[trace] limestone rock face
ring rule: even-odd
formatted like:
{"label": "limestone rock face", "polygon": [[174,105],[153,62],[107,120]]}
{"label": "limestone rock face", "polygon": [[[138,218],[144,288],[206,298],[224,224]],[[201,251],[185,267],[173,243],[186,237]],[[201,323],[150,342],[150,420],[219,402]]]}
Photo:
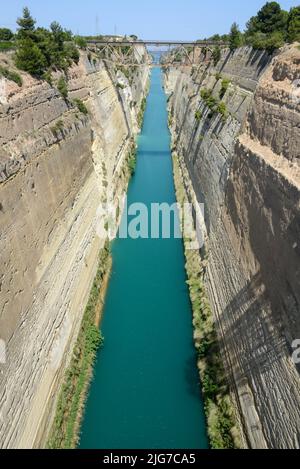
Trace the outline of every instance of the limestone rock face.
{"label": "limestone rock face", "polygon": [[[167,91],[173,93],[170,100],[173,139],[177,152],[182,155],[199,202],[205,203],[208,234],[207,249],[209,253],[206,280],[207,290],[214,312],[229,382],[245,436],[245,445],[255,448],[300,448],[300,381],[299,372],[291,357],[293,340],[300,338],[300,256],[299,245],[300,223],[300,173],[299,169],[300,121],[300,96],[298,85],[300,70],[300,50],[295,46],[283,48],[274,58],[247,48],[240,49],[234,53],[225,52],[216,68],[208,57],[193,73],[171,69],[166,73],[165,82]],[[210,89],[214,98],[220,99],[221,81],[225,78],[231,81],[222,100],[226,105],[227,115],[225,119],[218,113],[212,114],[199,95],[202,88]],[[201,120],[195,119],[195,111],[200,111]]]}
{"label": "limestone rock face", "polygon": [[[98,208],[101,202],[114,202],[126,187],[122,174],[122,167],[137,131],[137,111],[146,89],[149,71],[146,66],[138,68],[131,77],[131,86],[127,81],[124,94],[117,86],[116,71],[97,61],[89,62],[86,54],[82,54],[79,64],[68,71],[69,102],[64,100],[56,89],[43,81],[38,81],[24,74],[22,89],[7,82],[7,99],[0,106],[0,336],[6,345],[6,364],[0,364],[0,448],[28,448],[44,445],[46,431],[52,418],[59,387],[76,339],[98,261],[98,253],[103,241],[98,237],[97,225],[99,221]],[[70,104],[76,98],[82,99],[89,111],[87,116]]]}

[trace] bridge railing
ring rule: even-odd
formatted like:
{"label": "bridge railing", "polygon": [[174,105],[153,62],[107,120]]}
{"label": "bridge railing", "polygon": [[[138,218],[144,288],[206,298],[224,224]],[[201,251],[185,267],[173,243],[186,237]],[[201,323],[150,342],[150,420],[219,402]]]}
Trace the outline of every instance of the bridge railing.
{"label": "bridge railing", "polygon": [[146,46],[150,45],[155,46],[180,46],[201,47],[214,46],[227,47],[228,45],[227,43],[218,41],[182,41],[160,40],[131,40],[133,41],[127,40],[98,40],[88,40],[87,44],[102,46],[108,45],[121,47],[124,46],[129,46],[142,45]]}

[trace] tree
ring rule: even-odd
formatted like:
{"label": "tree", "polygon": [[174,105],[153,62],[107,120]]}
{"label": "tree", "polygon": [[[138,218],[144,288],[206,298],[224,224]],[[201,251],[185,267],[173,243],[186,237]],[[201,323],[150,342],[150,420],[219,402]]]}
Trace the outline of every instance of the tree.
{"label": "tree", "polygon": [[211,36],[209,39],[213,41],[220,41],[221,39],[221,38],[219,34],[214,34],[216,35]]}
{"label": "tree", "polygon": [[51,29],[53,39],[57,47],[58,48],[62,48],[63,46],[65,36],[65,32],[64,32],[62,27],[61,26],[58,22],[54,21],[55,22],[52,22],[50,26],[50,31]]}
{"label": "tree", "polygon": [[51,76],[51,69],[62,70],[66,72],[68,68],[73,62],[78,63],[80,58],[79,52],[74,41],[72,31],[64,30],[60,24],[55,21],[51,23],[50,30],[41,27],[35,28],[35,21],[31,16],[28,8],[24,8],[23,13],[23,17],[18,19],[18,23],[19,27],[17,37],[17,51],[15,59],[18,67],[23,70],[37,76]]}
{"label": "tree", "polygon": [[0,40],[3,41],[9,41],[13,39],[14,35],[12,31],[10,29],[6,28],[0,28]]}
{"label": "tree", "polygon": [[16,53],[15,60],[16,66],[20,69],[26,71],[34,76],[41,77],[44,72],[46,64],[45,58],[38,46],[34,42],[31,38],[25,38],[20,41],[18,49]]}
{"label": "tree", "polygon": [[87,46],[87,42],[85,38],[81,36],[75,36],[75,42],[77,46],[83,49],[85,49]]}
{"label": "tree", "polygon": [[279,31],[276,31],[269,35],[268,35],[267,39],[265,43],[264,48],[265,49],[271,54],[276,50],[280,48],[284,45],[285,41],[285,37],[283,32]]}
{"label": "tree", "polygon": [[271,34],[278,31],[285,32],[287,24],[288,17],[288,13],[281,9],[280,5],[276,2],[267,2],[261,9],[256,16],[251,18],[247,24],[247,35],[251,35],[257,32],[260,32],[266,34]]}
{"label": "tree", "polygon": [[283,32],[277,31],[270,34],[266,34],[259,32],[255,33],[249,37],[247,42],[255,49],[261,50],[265,50],[271,54],[277,49],[284,45],[285,39]]}
{"label": "tree", "polygon": [[17,23],[19,27],[18,32],[18,37],[22,39],[23,38],[34,38],[35,26],[36,22],[32,17],[28,8],[26,6],[23,10],[23,17],[17,19]]}
{"label": "tree", "polygon": [[[73,60],[77,65],[79,62],[80,58],[80,54],[78,49],[74,43],[72,42],[68,43],[67,42],[64,46],[64,53],[65,53],[67,58],[72,62]],[[70,64],[71,66],[71,63]]]}
{"label": "tree", "polygon": [[67,65],[66,60],[66,55],[64,51],[64,42],[65,34],[62,28],[58,22],[55,21],[50,24],[51,36],[49,45],[50,63],[53,66],[58,69],[65,69]]}
{"label": "tree", "polygon": [[230,50],[233,51],[242,45],[242,35],[237,24],[238,23],[233,23],[232,27],[231,28],[230,34],[229,36]]}
{"label": "tree", "polygon": [[291,8],[288,19],[287,28],[287,38],[289,42],[291,42],[300,41],[300,6],[296,6],[298,7]]}
{"label": "tree", "polygon": [[221,36],[221,41],[227,43],[225,42],[229,42],[229,35],[227,34],[225,34]]}
{"label": "tree", "polygon": [[45,28],[41,27],[37,28],[35,32],[36,36],[36,42],[39,48],[44,56],[48,66],[50,67],[51,65],[52,40],[52,35],[50,31]]}

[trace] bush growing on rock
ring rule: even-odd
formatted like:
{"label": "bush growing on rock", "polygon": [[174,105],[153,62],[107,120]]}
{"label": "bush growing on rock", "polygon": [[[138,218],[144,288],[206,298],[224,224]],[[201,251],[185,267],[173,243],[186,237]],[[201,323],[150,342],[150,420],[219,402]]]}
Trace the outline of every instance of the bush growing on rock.
{"label": "bush growing on rock", "polygon": [[195,118],[197,122],[201,122],[200,121],[202,117],[202,112],[199,110],[197,110],[195,114]]}
{"label": "bush growing on rock", "polygon": [[219,46],[216,46],[213,51],[212,57],[213,55],[214,66],[216,66],[219,62],[221,58],[221,50]]}
{"label": "bush growing on rock", "polygon": [[219,96],[221,100],[224,96],[230,84],[230,80],[228,79],[223,79],[221,84],[221,88]]}
{"label": "bush growing on rock", "polygon": [[11,81],[15,82],[20,88],[22,85],[22,79],[20,75],[18,73],[11,71],[8,69],[4,67],[0,66],[0,76],[2,76]]}
{"label": "bush growing on rock", "polygon": [[58,91],[60,92],[64,99],[66,99],[68,96],[68,90],[67,83],[64,77],[65,76],[61,76],[58,81],[57,86]]}
{"label": "bush growing on rock", "polygon": [[80,112],[86,115],[88,114],[88,110],[86,106],[83,102],[83,101],[77,98],[77,99],[74,100],[74,103],[77,107]]}

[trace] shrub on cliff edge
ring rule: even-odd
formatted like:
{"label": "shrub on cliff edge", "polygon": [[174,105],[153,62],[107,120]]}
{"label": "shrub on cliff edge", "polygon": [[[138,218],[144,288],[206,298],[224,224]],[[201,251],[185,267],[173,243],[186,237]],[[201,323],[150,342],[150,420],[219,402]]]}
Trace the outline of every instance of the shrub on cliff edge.
{"label": "shrub on cliff edge", "polygon": [[291,9],[288,20],[287,28],[288,40],[291,43],[296,41],[300,42],[300,6]]}
{"label": "shrub on cliff edge", "polygon": [[46,63],[45,58],[42,53],[38,47],[31,38],[24,38],[19,42],[18,49],[15,56],[15,63],[18,68],[27,72],[34,76],[39,77],[43,75],[45,69]]}
{"label": "shrub on cliff edge", "polygon": [[65,76],[61,76],[58,81],[57,88],[59,92],[60,92],[64,99],[66,99],[68,96],[68,90],[67,83],[64,77]]}
{"label": "shrub on cliff edge", "polygon": [[2,76],[8,80],[10,80],[16,83],[20,88],[22,85],[22,79],[20,75],[18,73],[10,71],[10,70],[4,67],[0,66],[0,76]]}
{"label": "shrub on cliff edge", "polygon": [[80,112],[86,115],[88,114],[88,110],[86,106],[83,102],[83,101],[77,98],[75,100],[74,98],[74,103],[77,107]]}

